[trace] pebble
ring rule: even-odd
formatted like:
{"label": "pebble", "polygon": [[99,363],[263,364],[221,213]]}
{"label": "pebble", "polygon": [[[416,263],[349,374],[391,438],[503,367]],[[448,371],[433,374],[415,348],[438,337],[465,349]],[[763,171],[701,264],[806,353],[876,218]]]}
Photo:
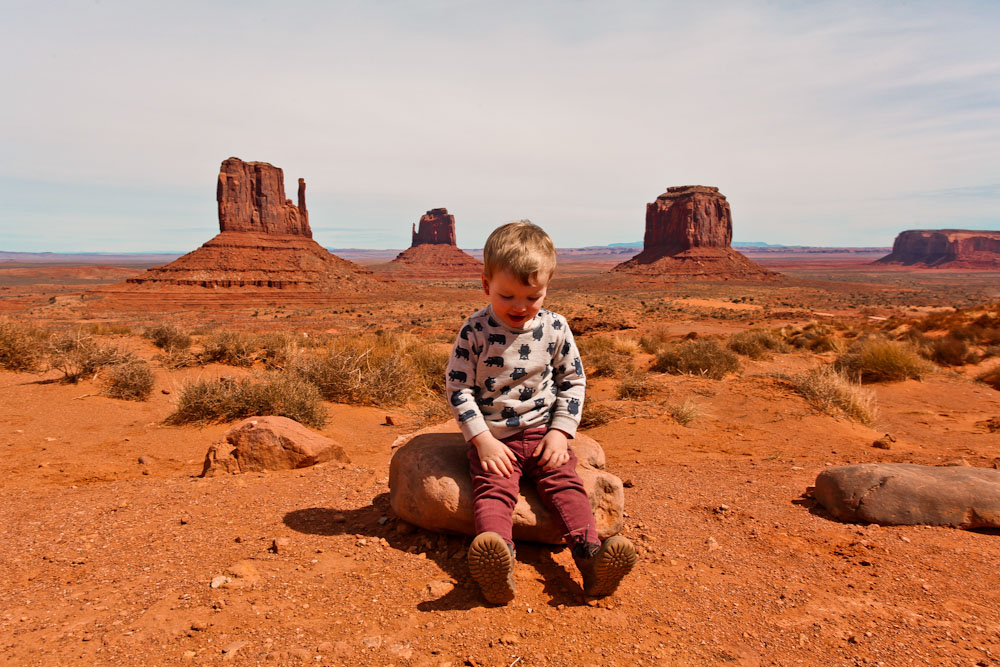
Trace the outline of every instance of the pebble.
{"label": "pebble", "polygon": [[426,587],[427,594],[435,598],[439,598],[444,596],[454,590],[454,583],[446,580],[440,580],[429,583]]}
{"label": "pebble", "polygon": [[240,640],[230,644],[221,650],[228,660],[235,657],[236,653],[246,646],[249,642],[245,640]]}
{"label": "pebble", "polygon": [[138,463],[142,465],[148,465],[153,463],[153,458],[149,456],[143,455],[138,458]]}
{"label": "pebble", "polygon": [[274,539],[269,550],[276,554],[287,554],[290,550],[291,540],[286,537],[280,537]]}
{"label": "pebble", "polygon": [[705,541],[709,551],[713,551],[719,549],[720,547],[718,543],[714,537],[710,537]]}
{"label": "pebble", "polygon": [[221,575],[215,577],[211,580],[210,587],[214,589],[218,589],[223,585],[230,582],[231,578]]}
{"label": "pebble", "polygon": [[362,644],[366,647],[374,649],[380,647],[382,643],[382,638],[379,636],[369,636],[362,639]]}

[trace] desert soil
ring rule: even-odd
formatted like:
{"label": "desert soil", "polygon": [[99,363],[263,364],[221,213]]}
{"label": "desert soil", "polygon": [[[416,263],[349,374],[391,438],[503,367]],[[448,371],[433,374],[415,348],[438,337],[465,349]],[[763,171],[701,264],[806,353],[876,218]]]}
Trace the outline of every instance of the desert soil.
{"label": "desert soil", "polygon": [[[587,432],[605,447],[609,471],[626,481],[626,528],[641,556],[636,570],[610,599],[586,600],[567,549],[518,544],[517,597],[509,606],[487,606],[469,580],[464,559],[467,537],[430,534],[394,519],[387,500],[391,442],[422,424],[408,409],[326,404],[332,420],[321,432],[342,445],[352,461],[292,471],[199,478],[205,451],[229,426],[165,426],[184,380],[245,373],[218,364],[174,371],[157,366],[154,396],[146,403],[111,399],[89,380],[73,385],[38,383],[57,374],[0,373],[0,517],[6,532],[0,560],[0,663],[16,665],[96,664],[539,665],[1000,665],[1000,532],[842,524],[817,507],[806,491],[827,465],[880,461],[996,467],[1000,437],[981,423],[1000,414],[1000,393],[973,379],[974,371],[937,371],[920,380],[874,385],[881,413],[871,427],[817,412],[777,376],[829,363],[833,356],[797,352],[743,363],[742,372],[720,380],[656,374],[657,393],[646,401],[617,401],[612,378],[593,379],[587,399],[614,417]],[[727,334],[754,326],[777,326],[833,315],[853,321],[997,299],[997,275],[958,277],[927,272],[875,272],[811,265],[799,276],[788,259],[782,284],[624,284],[578,266],[552,291],[551,305],[598,331],[606,323],[635,335],[656,324],[674,333]],[[133,309],[83,295],[96,278],[92,266],[74,283],[68,271],[0,273],[0,313],[55,328],[78,324],[128,324],[134,333],[112,336],[150,360],[156,350],[137,334],[145,324],[165,320],[186,328],[222,324],[255,330],[350,331],[391,328],[445,341],[479,300],[474,281],[411,283],[380,304],[353,299],[300,309],[241,302],[237,293],[224,304]],[[667,406],[691,400],[700,414],[686,427],[669,418]],[[871,445],[886,432],[897,439],[888,451]],[[111,267],[104,282],[120,280],[131,271]]]}

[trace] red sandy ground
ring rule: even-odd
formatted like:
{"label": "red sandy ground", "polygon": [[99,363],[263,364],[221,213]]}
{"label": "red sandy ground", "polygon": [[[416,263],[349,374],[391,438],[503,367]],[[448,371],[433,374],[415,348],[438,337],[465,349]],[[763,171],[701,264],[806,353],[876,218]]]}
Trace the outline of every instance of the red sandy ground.
{"label": "red sandy ground", "polygon": [[[102,397],[96,384],[37,384],[39,376],[0,371],[0,517],[7,528],[0,563],[0,662],[14,664],[623,665],[821,665],[1000,665],[1000,533],[939,528],[850,525],[832,519],[803,494],[827,465],[877,461],[939,464],[960,458],[972,466],[994,466],[1000,438],[978,423],[1000,414],[1000,393],[970,379],[980,369],[932,374],[923,380],[875,386],[881,414],[872,428],[816,412],[774,373],[795,373],[832,360],[829,356],[795,353],[743,364],[743,372],[721,381],[656,375],[659,390],[650,401],[614,401],[615,380],[598,377],[589,384],[589,406],[609,409],[616,418],[587,432],[605,446],[609,470],[626,481],[627,534],[640,550],[640,564],[614,597],[586,601],[567,550],[519,544],[516,601],[505,607],[485,606],[468,580],[464,556],[468,538],[426,534],[395,521],[388,507],[388,465],[392,440],[419,425],[407,410],[328,404],[332,420],[321,432],[341,443],[353,461],[294,471],[199,479],[205,450],[228,426],[170,427],[163,425],[183,380],[247,372],[215,365],[174,372],[158,367],[153,399],[138,404]],[[888,281],[862,284],[850,276],[837,284],[790,277],[783,285],[651,285],[590,281],[579,266],[552,291],[551,306],[568,314],[618,320],[642,330],[666,324],[674,334],[728,332],[835,311],[849,319],[939,305],[937,300],[995,296],[995,276],[953,287],[918,274],[905,274],[916,286]],[[480,298],[471,283],[416,285],[376,304],[348,300],[317,310],[245,307],[172,309],[168,314],[108,309],[62,287],[17,285],[0,294],[0,309],[47,326],[123,322],[135,326],[164,318],[191,329],[211,321],[260,330],[363,330],[373,322],[445,341]],[[666,415],[664,405],[691,399],[702,414],[685,428]],[[119,340],[150,359],[156,350],[135,334]],[[886,431],[897,439],[890,451],[870,447]],[[231,578],[218,589],[209,585],[218,575]],[[276,538],[288,538],[288,547],[270,550]],[[654,302],[671,303],[675,310],[654,310]]]}

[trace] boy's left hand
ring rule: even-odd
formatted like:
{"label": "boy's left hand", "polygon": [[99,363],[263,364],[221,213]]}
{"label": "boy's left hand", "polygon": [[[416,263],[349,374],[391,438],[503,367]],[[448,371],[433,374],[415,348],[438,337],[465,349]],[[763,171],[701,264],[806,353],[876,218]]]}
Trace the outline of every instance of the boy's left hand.
{"label": "boy's left hand", "polygon": [[568,439],[565,433],[557,429],[550,429],[545,435],[540,443],[533,453],[532,457],[538,457],[538,464],[547,470],[553,470],[563,465],[569,461],[570,457],[568,450]]}

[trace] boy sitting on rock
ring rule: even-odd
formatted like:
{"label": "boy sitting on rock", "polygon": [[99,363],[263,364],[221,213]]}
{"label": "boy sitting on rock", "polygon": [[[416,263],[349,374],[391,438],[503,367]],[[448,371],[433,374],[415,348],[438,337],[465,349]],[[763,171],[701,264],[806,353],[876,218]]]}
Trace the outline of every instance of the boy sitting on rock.
{"label": "boy sitting on rock", "polygon": [[469,569],[489,603],[506,603],[514,598],[512,520],[522,474],[534,482],[543,502],[559,525],[583,577],[585,594],[595,596],[611,595],[638,559],[629,540],[616,535],[601,543],[588,497],[576,470],[577,458],[568,444],[579,426],[586,382],[580,356],[565,318],[541,307],[557,261],[553,242],[541,228],[527,221],[504,224],[491,234],[485,245],[482,283],[489,305],[469,317],[460,330],[447,371],[447,389],[454,414],[467,441],[473,496],[476,535],[468,552]]}

